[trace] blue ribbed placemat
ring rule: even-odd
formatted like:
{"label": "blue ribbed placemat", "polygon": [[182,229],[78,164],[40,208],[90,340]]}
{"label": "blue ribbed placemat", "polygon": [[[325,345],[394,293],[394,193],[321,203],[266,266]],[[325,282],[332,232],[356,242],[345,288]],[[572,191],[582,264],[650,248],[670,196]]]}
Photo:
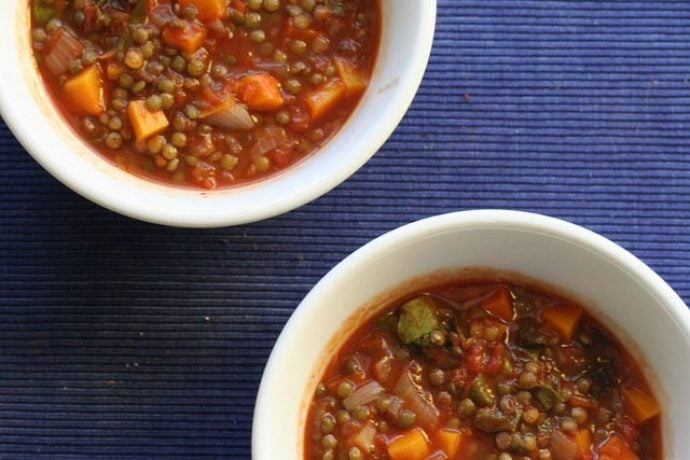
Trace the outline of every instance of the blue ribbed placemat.
{"label": "blue ribbed placemat", "polygon": [[3,125],[0,139],[0,458],[249,458],[252,409],[260,375],[274,341],[290,313],[313,284],[348,253],[379,234],[416,219],[453,210],[496,207],[529,210],[564,218],[602,233],[638,255],[662,275],[687,302],[690,298],[690,2],[582,2],[441,0],[435,47],[424,83],[408,115],[384,148],[354,177],[320,200],[282,217],[248,226],[207,231],[171,229],[136,222],[106,211],[82,199],[52,179],[24,152]]}

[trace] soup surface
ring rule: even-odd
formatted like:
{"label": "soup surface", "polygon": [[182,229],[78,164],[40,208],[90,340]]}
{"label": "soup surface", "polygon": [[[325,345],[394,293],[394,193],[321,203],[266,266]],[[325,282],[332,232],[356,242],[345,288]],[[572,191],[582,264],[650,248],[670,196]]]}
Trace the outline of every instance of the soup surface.
{"label": "soup surface", "polygon": [[357,330],[329,363],[312,401],[307,419],[304,455],[306,459],[477,460],[661,460],[660,409],[638,365],[610,333],[575,302],[532,287],[500,280],[475,280],[439,285],[396,301]]}
{"label": "soup surface", "polygon": [[32,44],[40,71],[54,99],[67,121],[90,145],[124,169],[157,180],[209,189],[253,180],[281,170],[315,150],[343,125],[368,85],[378,45],[379,15],[377,0],[32,0]]}

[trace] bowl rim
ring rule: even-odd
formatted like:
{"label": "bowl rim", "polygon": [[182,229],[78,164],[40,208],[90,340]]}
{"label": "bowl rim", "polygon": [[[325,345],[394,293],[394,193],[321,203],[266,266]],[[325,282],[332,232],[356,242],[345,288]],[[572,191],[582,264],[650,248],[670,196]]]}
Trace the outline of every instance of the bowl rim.
{"label": "bowl rim", "polygon": [[[690,339],[690,311],[683,301],[668,283],[637,257],[616,243],[584,227],[556,218],[529,212],[495,209],[450,212],[422,219],[402,226],[381,235],[353,252],[327,272],[301,301],[288,320],[275,343],[263,372],[254,408],[252,432],[252,459],[263,460],[261,453],[261,440],[265,437],[264,428],[271,417],[270,408],[266,402],[281,382],[277,371],[279,364],[290,357],[291,344],[302,337],[301,325],[318,309],[319,304],[314,301],[338,285],[360,266],[396,248],[424,238],[475,228],[484,228],[491,226],[538,233],[559,238],[578,245],[583,249],[605,257],[625,273],[629,275],[658,299],[660,304],[675,320],[686,337]],[[382,293],[391,286],[381,286]],[[352,313],[359,307],[355,306]]]}
{"label": "bowl rim", "polygon": [[[36,133],[36,127],[21,106],[28,101],[14,89],[24,84],[22,65],[6,65],[0,76],[0,116],[22,146],[50,175],[81,196],[111,211],[145,222],[179,227],[208,228],[246,224],[263,220],[294,210],[324,195],[343,182],[364,165],[383,145],[398,125],[409,108],[422,81],[430,57],[436,25],[436,0],[427,0],[419,9],[417,34],[413,47],[405,50],[409,64],[404,71],[405,77],[396,82],[396,96],[388,104],[387,116],[378,121],[378,129],[367,133],[368,140],[362,148],[348,152],[349,160],[306,183],[296,183],[300,178],[289,179],[294,172],[288,170],[258,181],[212,191],[170,186],[126,173],[108,161],[107,170],[128,175],[140,185],[135,191],[144,194],[123,193],[131,184],[109,179],[109,186],[71,169],[62,155],[55,155],[48,142]],[[26,28],[15,17],[11,7],[8,20],[20,24],[10,28],[0,27],[0,40],[17,44],[17,27],[20,33]],[[0,54],[19,64],[30,58],[34,68],[33,53],[0,50]],[[234,205],[224,199],[240,193],[252,193],[253,204],[249,206]],[[178,194],[186,200],[192,199],[201,206],[187,206],[183,209],[175,204],[170,194]],[[269,200],[252,192],[260,187],[266,187],[276,183],[274,192]],[[361,101],[345,124],[355,118],[361,106]],[[21,8],[27,0],[14,0],[14,8]],[[343,130],[339,130],[326,145],[332,143]],[[382,58],[383,47],[379,47],[378,59]],[[305,166],[303,162],[292,166],[297,168]],[[206,204],[211,200],[215,200],[213,207]]]}

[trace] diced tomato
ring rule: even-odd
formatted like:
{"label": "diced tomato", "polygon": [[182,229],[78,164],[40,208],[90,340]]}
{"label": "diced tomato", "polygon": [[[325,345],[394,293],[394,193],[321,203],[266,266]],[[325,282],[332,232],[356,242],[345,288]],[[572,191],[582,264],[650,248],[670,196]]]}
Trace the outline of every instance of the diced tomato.
{"label": "diced tomato", "polygon": [[291,120],[287,128],[296,133],[302,133],[306,131],[310,126],[311,119],[307,112],[303,108],[296,106],[290,107]]}
{"label": "diced tomato", "polygon": [[490,374],[496,374],[500,372],[502,368],[505,354],[505,347],[502,343],[495,346],[490,357],[484,367],[484,372]]}
{"label": "diced tomato", "polygon": [[272,155],[274,162],[280,167],[284,167],[288,165],[292,162],[292,154],[291,150],[285,147],[279,147],[273,150]]}

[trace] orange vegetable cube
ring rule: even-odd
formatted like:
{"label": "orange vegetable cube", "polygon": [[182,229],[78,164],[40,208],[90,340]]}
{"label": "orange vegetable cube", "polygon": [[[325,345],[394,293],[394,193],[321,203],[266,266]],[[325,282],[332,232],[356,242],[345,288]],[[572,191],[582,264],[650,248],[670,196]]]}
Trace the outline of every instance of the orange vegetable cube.
{"label": "orange vegetable cube", "polygon": [[654,398],[638,388],[634,387],[627,387],[622,390],[622,397],[626,407],[635,421],[640,424],[659,415],[661,411],[659,404],[654,399]]}
{"label": "orange vegetable cube", "polygon": [[164,112],[160,110],[155,112],[151,111],[146,107],[146,103],[142,100],[129,102],[127,109],[129,119],[134,129],[137,142],[142,142],[154,135],[158,134],[163,131],[169,126],[169,122]]}
{"label": "orange vegetable cube", "polygon": [[501,286],[496,292],[482,302],[482,308],[487,311],[500,318],[507,321],[512,319],[514,315],[513,304],[513,299],[507,287]]}
{"label": "orange vegetable cube", "polygon": [[183,8],[190,5],[195,6],[198,12],[198,18],[203,21],[208,21],[217,19],[221,19],[227,16],[227,0],[178,0],[179,5]]}
{"label": "orange vegetable cube", "polygon": [[542,311],[541,318],[558,332],[567,343],[571,341],[578,327],[583,312],[582,307],[572,304],[559,303],[545,307]]}
{"label": "orange vegetable cube", "polygon": [[278,80],[268,73],[263,72],[244,76],[238,81],[238,95],[241,101],[245,103],[249,108],[257,110],[272,110],[280,108],[284,103],[284,99],[280,91],[280,86]]}
{"label": "orange vegetable cube", "polygon": [[186,21],[181,23],[177,23],[170,25],[164,27],[162,33],[162,40],[166,45],[188,53],[193,53],[202,46],[207,34],[206,28],[197,21]]}
{"label": "orange vegetable cube", "polygon": [[437,442],[443,451],[449,458],[453,458],[459,449],[463,439],[464,434],[459,431],[450,429],[441,429],[437,434]]}
{"label": "orange vegetable cube", "polygon": [[580,460],[592,460],[591,446],[592,448],[592,434],[588,428],[582,428],[577,431],[574,436],[574,439],[579,449],[580,453]]}
{"label": "orange vegetable cube", "polygon": [[424,460],[430,453],[430,445],[426,434],[422,429],[418,428],[412,430],[401,436],[394,439],[388,446],[388,453],[391,460]]}
{"label": "orange vegetable cube", "polygon": [[62,89],[74,107],[84,113],[92,115],[99,115],[105,112],[104,89],[102,74],[99,64],[94,64],[68,80],[64,84]]}
{"label": "orange vegetable cube", "polygon": [[340,79],[332,79],[318,87],[318,88],[305,96],[304,101],[308,110],[312,120],[317,120],[321,118],[334,108],[337,104],[343,100],[347,93],[347,87]]}
{"label": "orange vegetable cube", "polygon": [[635,453],[625,442],[619,435],[612,435],[605,443],[601,445],[598,451],[600,460],[607,458],[610,460],[639,460],[639,457]]}
{"label": "orange vegetable cube", "polygon": [[334,60],[334,64],[339,77],[347,87],[348,96],[354,95],[360,93],[366,89],[368,81],[364,73],[361,69],[357,68],[351,61],[341,57],[336,57]]}

